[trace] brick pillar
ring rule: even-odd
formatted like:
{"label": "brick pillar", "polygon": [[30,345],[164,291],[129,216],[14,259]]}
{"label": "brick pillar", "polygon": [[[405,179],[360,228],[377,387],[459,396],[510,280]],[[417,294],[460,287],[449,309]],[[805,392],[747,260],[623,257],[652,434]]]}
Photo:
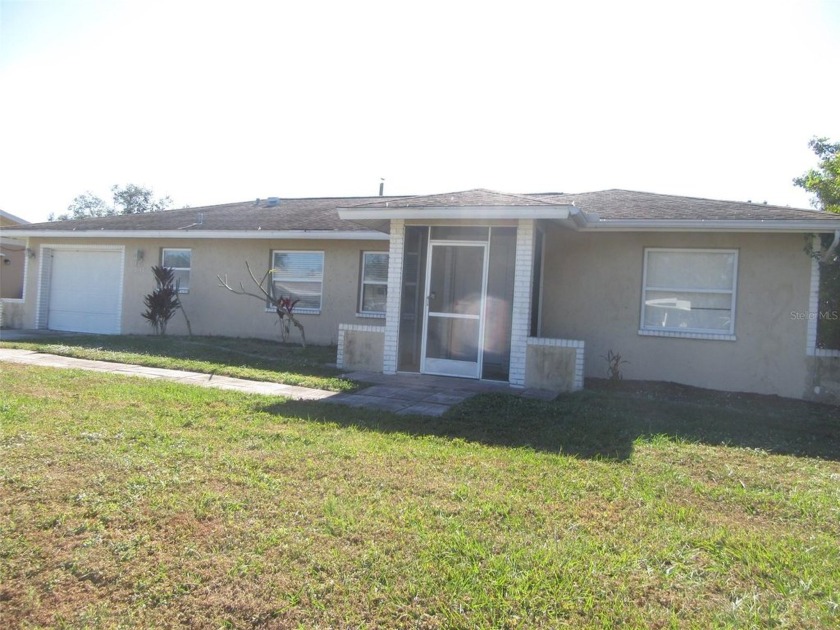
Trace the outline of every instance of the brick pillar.
{"label": "brick pillar", "polygon": [[383,359],[383,372],[387,374],[393,374],[397,372],[398,358],[398,344],[401,306],[401,296],[405,232],[404,220],[392,219],[390,223],[390,233],[389,262]]}
{"label": "brick pillar", "polygon": [[531,310],[531,293],[533,275],[534,253],[534,221],[521,219],[518,224],[516,245],[514,286],[511,331],[511,342],[509,376],[509,382],[513,385],[524,386],[525,380],[527,341],[530,332]]}

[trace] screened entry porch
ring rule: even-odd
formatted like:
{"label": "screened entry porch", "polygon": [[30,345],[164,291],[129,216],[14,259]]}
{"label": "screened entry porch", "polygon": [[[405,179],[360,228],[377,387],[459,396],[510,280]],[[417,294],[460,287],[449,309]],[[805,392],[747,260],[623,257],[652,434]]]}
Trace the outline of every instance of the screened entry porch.
{"label": "screened entry porch", "polygon": [[505,381],[509,379],[516,240],[516,227],[406,226],[399,316],[398,371]]}

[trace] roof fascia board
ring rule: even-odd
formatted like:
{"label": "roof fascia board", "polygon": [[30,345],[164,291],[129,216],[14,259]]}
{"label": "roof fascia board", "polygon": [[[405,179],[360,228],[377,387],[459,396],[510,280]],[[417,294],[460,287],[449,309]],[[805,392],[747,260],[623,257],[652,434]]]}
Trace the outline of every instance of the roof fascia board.
{"label": "roof fascia board", "polygon": [[102,230],[14,230],[14,236],[37,238],[142,238],[169,239],[225,239],[258,240],[272,239],[279,240],[388,240],[390,235],[375,231],[338,231],[292,230],[282,231],[260,230]]}
{"label": "roof fascia board", "polygon": [[452,206],[401,208],[368,208],[364,207],[344,208],[338,208],[339,217],[344,220],[405,219],[409,220],[420,219],[474,219],[479,220],[502,219],[549,219],[566,220],[572,212],[573,204],[561,204],[563,205],[527,206]]}

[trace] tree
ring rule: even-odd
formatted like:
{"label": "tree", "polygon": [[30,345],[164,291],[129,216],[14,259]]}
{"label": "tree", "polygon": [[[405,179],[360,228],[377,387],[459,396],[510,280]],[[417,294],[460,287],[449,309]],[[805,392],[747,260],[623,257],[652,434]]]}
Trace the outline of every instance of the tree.
{"label": "tree", "polygon": [[815,207],[830,212],[840,213],[840,142],[833,143],[827,138],[813,137],[807,145],[812,149],[819,159],[819,167],[811,169],[801,176],[794,178],[793,183],[814,195],[812,202]]}
{"label": "tree", "polygon": [[171,198],[167,196],[159,199],[155,199],[152,190],[132,184],[128,184],[122,188],[116,185],[112,186],[111,190],[113,195],[114,205],[122,208],[116,213],[121,214],[136,214],[148,212],[155,212],[167,209],[171,204]]}
{"label": "tree", "polygon": [[[217,275],[219,286],[237,295],[249,296],[264,303],[268,302],[273,306],[278,317],[281,328],[281,339],[283,343],[287,342],[292,325],[298,329],[301,335],[301,346],[306,347],[305,331],[304,327],[294,315],[294,309],[299,301],[291,296],[275,295],[272,283],[268,280],[274,269],[268,269],[261,280],[257,280],[246,260],[245,265],[251,279],[260,292],[260,294],[253,293],[246,290],[244,286],[240,281],[238,290],[232,287],[227,280],[227,274],[223,279],[221,275]],[[268,290],[262,285],[267,284]]]}
{"label": "tree", "polygon": [[[840,267],[840,253],[836,236],[832,234],[821,234],[818,239],[813,235],[806,236],[806,252],[819,263],[818,312],[808,314],[817,319],[817,348],[828,349],[840,349]],[[819,158],[819,165],[793,180],[794,184],[814,194],[812,202],[815,207],[830,212],[840,213],[840,142],[832,143],[826,138],[813,137],[808,145]]]}
{"label": "tree", "polygon": [[111,188],[113,203],[109,205],[99,197],[88,191],[76,197],[68,207],[67,212],[57,216],[50,214],[49,221],[91,218],[105,216],[154,212],[165,210],[171,206],[173,200],[168,196],[156,199],[151,189],[132,184],[128,184],[122,187],[115,185]]}
{"label": "tree", "polygon": [[100,198],[88,190],[74,198],[72,203],[67,207],[67,213],[58,216],[50,215],[49,219],[50,221],[88,218],[106,216],[115,214],[114,208],[109,206]]}

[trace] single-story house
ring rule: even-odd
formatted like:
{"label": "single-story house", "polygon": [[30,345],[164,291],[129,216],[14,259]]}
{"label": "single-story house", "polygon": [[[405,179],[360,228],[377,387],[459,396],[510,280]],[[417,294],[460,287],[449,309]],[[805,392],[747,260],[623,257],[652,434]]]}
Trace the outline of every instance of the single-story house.
{"label": "single-story house", "polygon": [[0,237],[0,326],[14,326],[20,323],[18,318],[20,311],[17,305],[22,303],[24,275],[26,266],[25,241],[10,238],[5,235],[5,229],[10,227],[28,224],[26,220],[0,209],[0,232],[4,232]]}
{"label": "single-story house", "polygon": [[[617,190],[573,194],[551,193],[516,195],[480,189],[428,196],[403,197],[268,199],[155,213],[26,225],[5,230],[26,241],[28,260],[22,303],[22,327],[105,333],[150,333],[142,299],[154,286],[150,267],[159,263],[175,269],[194,334],[278,338],[277,317],[267,304],[235,295],[220,286],[219,275],[234,287],[252,285],[245,263],[260,277],[264,272],[275,293],[298,297],[296,312],[310,343],[337,344],[338,365],[392,373],[409,372],[494,380],[561,391],[582,388],[584,376],[606,377],[608,353],[619,353],[627,362],[618,367],[625,378],[668,381],[722,390],[753,392],[803,398],[840,399],[840,351],[819,341],[820,321],[839,315],[820,312],[820,264],[803,250],[817,236],[836,247],[840,236],[840,216],[812,210]],[[187,332],[181,317],[170,322],[170,334]]]}

